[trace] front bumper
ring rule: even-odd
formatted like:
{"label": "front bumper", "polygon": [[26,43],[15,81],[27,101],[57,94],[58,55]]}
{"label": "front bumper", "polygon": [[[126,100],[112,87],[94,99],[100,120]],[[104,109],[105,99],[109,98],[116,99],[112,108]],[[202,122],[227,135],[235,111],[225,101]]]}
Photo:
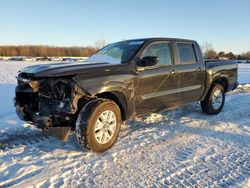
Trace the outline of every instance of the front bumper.
{"label": "front bumper", "polygon": [[52,127],[52,118],[47,116],[39,116],[38,113],[33,113],[25,108],[20,106],[16,101],[16,98],[13,99],[13,100],[15,108],[16,108],[16,113],[20,119],[28,122],[29,123],[33,124],[37,127],[45,131],[50,135],[53,136],[62,141],[67,141],[69,136],[70,130],[71,132],[71,127]]}
{"label": "front bumper", "polygon": [[16,109],[16,113],[17,115],[20,119],[36,125],[39,129],[40,128],[44,130],[48,130],[47,129],[52,126],[52,118],[48,116],[41,116],[37,113],[33,112],[27,107],[26,108],[17,103],[17,101],[15,97],[13,100],[14,105]]}

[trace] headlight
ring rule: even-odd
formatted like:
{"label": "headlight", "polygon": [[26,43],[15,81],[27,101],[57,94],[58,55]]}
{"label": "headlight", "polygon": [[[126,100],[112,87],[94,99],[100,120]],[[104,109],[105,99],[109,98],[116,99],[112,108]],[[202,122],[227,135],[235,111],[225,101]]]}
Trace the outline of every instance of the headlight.
{"label": "headlight", "polygon": [[29,82],[28,83],[31,88],[32,88],[33,92],[37,92],[39,88],[39,82],[37,81],[31,81]]}
{"label": "headlight", "polygon": [[37,92],[39,88],[39,82],[36,80],[32,80],[20,77],[16,77],[18,81],[21,81],[19,82],[27,84],[32,88],[33,92]]}

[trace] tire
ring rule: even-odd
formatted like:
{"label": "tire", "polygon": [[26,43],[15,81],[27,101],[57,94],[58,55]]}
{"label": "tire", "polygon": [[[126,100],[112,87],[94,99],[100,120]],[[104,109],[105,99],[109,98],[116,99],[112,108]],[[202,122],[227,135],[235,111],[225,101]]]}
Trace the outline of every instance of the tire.
{"label": "tire", "polygon": [[[213,85],[207,94],[204,100],[202,101],[201,102],[201,107],[203,112],[207,114],[214,115],[220,113],[224,105],[225,99],[225,91],[223,86],[219,84],[213,84]],[[217,100],[217,104],[216,102]]]}
{"label": "tire", "polygon": [[113,146],[118,137],[121,125],[122,120],[121,119],[121,113],[119,108],[117,104],[111,100],[105,99],[96,99],[87,103],[82,109],[79,114],[77,118],[76,125],[76,136],[78,143],[82,149],[88,149],[98,153],[104,152]]}

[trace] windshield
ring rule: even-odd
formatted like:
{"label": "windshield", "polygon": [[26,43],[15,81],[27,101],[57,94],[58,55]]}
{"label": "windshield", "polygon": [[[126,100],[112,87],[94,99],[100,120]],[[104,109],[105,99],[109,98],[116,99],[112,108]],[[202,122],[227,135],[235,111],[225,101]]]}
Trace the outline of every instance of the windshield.
{"label": "windshield", "polygon": [[127,41],[115,43],[109,45],[100,50],[95,54],[88,59],[87,60],[87,61],[92,62],[107,62],[115,64],[125,62],[127,61],[137,52],[144,42],[145,41],[140,41],[136,40],[138,41]]}

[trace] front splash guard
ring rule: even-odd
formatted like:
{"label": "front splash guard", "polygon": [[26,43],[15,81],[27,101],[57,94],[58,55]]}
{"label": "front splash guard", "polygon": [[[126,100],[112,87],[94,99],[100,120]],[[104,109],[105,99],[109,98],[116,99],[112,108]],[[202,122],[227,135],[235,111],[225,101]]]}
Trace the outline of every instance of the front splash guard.
{"label": "front splash guard", "polygon": [[54,137],[55,137],[60,140],[64,142],[66,142],[68,140],[70,131],[71,131],[71,127],[49,127],[46,131],[48,134]]}

